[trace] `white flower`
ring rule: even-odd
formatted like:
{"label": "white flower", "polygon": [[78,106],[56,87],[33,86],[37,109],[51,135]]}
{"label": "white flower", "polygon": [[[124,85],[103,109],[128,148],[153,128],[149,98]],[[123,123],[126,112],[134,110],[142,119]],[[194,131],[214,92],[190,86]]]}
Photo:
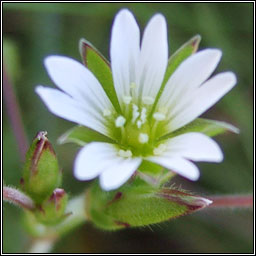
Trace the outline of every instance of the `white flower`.
{"label": "white flower", "polygon": [[221,58],[221,51],[216,49],[206,49],[194,54],[183,62],[176,70],[167,82],[163,92],[156,103],[155,99],[163,80],[167,65],[168,57],[167,28],[165,18],[159,14],[153,16],[145,29],[140,47],[140,33],[139,28],[132,14],[127,10],[121,10],[116,16],[113,24],[110,51],[112,73],[116,92],[122,112],[118,113],[95,76],[84,66],[71,58],[59,56],[51,56],[45,59],[45,67],[53,81],[62,91],[54,89],[38,86],[36,90],[51,112],[63,118],[88,127],[113,139],[117,144],[98,142],[92,142],[83,147],[78,154],[74,166],[74,176],[80,180],[89,180],[99,176],[101,187],[106,190],[116,189],[127,181],[140,165],[143,159],[148,160],[163,166],[191,180],[197,180],[199,176],[199,169],[189,160],[198,161],[220,162],[223,158],[222,152],[216,142],[209,137],[201,133],[188,133],[164,140],[158,140],[163,136],[180,128],[194,120],[213,105],[235,85],[237,77],[231,72],[221,73],[207,80],[212,74]]}

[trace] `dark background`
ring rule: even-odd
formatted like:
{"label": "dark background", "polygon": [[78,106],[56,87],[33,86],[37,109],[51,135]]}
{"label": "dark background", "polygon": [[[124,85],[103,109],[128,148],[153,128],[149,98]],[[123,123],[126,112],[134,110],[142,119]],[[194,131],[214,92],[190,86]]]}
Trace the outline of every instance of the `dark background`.
{"label": "dark background", "polygon": [[[74,124],[56,117],[49,112],[34,91],[35,86],[39,84],[53,86],[43,66],[43,60],[47,55],[56,54],[66,55],[80,60],[77,43],[82,36],[93,44],[108,58],[111,26],[115,13],[125,6],[132,10],[142,30],[153,14],[160,12],[166,17],[168,25],[169,45],[169,54],[173,53],[179,46],[196,34],[200,34],[202,38],[200,48],[220,48],[223,52],[222,61],[215,72],[231,70],[236,73],[238,80],[237,86],[203,116],[214,119],[226,121],[235,125],[241,130],[240,135],[227,133],[216,138],[226,156],[222,164],[200,163],[201,177],[196,184],[181,178],[175,178],[176,184],[202,195],[237,194],[245,194],[252,193],[253,187],[253,3],[79,3],[3,3],[3,39],[4,63],[18,99],[27,137],[30,142],[39,130],[46,130],[55,149],[64,172],[64,189],[74,196],[83,190],[88,184],[75,180],[72,175],[72,164],[78,147],[71,144],[57,145],[56,140],[64,132]],[[67,235],[56,245],[54,252],[75,253],[179,253],[250,253],[253,249],[253,212],[249,209],[208,209],[178,219],[144,228],[123,230],[116,232],[107,232],[96,229],[89,222]],[[4,203],[3,247],[5,253],[20,253],[25,251],[30,241],[21,224],[21,210]],[[18,186],[21,173],[22,163],[19,157],[17,145],[8,117],[6,107],[4,107],[3,126],[3,176],[6,184]]]}

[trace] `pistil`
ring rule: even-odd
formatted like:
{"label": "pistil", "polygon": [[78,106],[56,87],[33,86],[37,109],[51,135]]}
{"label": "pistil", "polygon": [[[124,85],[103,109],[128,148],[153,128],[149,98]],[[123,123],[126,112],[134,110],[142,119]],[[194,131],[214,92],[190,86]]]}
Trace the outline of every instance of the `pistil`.
{"label": "pistil", "polygon": [[[118,152],[119,156],[128,158],[133,156],[131,154],[140,155],[145,155],[149,154],[160,155],[165,151],[166,147],[164,144],[160,144],[159,146],[155,147],[157,135],[159,133],[158,128],[160,129],[164,124],[160,123],[166,119],[166,113],[165,109],[159,109],[150,116],[151,108],[154,103],[155,99],[149,96],[142,97],[141,102],[143,104],[139,105],[135,104],[135,100],[134,95],[136,84],[131,82],[130,87],[130,95],[125,95],[122,97],[125,110],[123,114],[116,117],[114,122],[115,126],[119,130],[115,133],[120,136],[118,139],[122,146],[128,150],[120,149]],[[113,114],[107,110],[104,110],[104,116],[108,116]]]}

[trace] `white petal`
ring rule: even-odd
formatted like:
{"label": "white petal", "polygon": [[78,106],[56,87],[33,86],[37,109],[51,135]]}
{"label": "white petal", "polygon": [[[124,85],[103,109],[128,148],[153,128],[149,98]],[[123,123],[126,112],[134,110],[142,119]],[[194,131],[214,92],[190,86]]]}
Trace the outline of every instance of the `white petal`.
{"label": "white petal", "polygon": [[166,151],[161,156],[168,157],[182,157],[187,158],[194,161],[220,162],[223,160],[223,155],[221,149],[215,141],[209,137],[201,133],[196,133],[192,132],[190,133],[182,134],[173,138],[169,139],[166,143],[167,147]]}
{"label": "white petal", "polygon": [[199,170],[198,169],[194,164],[189,161],[185,159],[175,157],[171,158],[172,157],[159,156],[156,156],[152,157],[148,157],[147,159],[164,167],[171,170],[184,177],[194,181],[198,179],[200,174]]}
{"label": "white petal", "polygon": [[123,96],[128,96],[130,93],[130,84],[135,82],[136,72],[138,64],[139,49],[139,45],[140,35],[139,28],[131,12],[125,9],[126,10],[122,10],[116,15],[112,29],[111,41],[110,50],[111,64],[114,82],[114,84],[120,104],[123,102]]}
{"label": "white petal", "polygon": [[102,172],[104,171],[107,166],[111,166],[116,160],[116,150],[113,145],[107,143],[95,142],[94,142],[87,145],[80,150],[76,158],[74,165],[74,175],[77,179],[82,180],[88,180],[92,179],[96,177]]}
{"label": "white petal", "polygon": [[217,49],[207,49],[194,54],[183,62],[180,65],[169,79],[161,96],[158,105],[161,106],[165,106],[168,108],[172,108],[175,106],[188,94],[203,83],[212,73],[215,69],[220,60],[221,56],[221,51]]}
{"label": "white petal", "polygon": [[100,183],[101,187],[105,190],[111,190],[116,189],[121,186],[129,179],[139,166],[140,165],[142,160],[139,158],[123,158],[119,157],[119,159],[114,161],[113,159],[113,164],[104,169],[104,170],[105,171],[100,174]]}
{"label": "white petal", "polygon": [[99,82],[89,70],[83,65],[77,61],[67,57],[61,56],[50,56],[45,59],[45,65],[48,73],[51,78],[56,85],[61,89],[70,95],[74,98],[82,102],[86,102],[92,105],[96,110],[101,111],[105,109],[113,108],[111,103]]}
{"label": "white petal", "polygon": [[101,187],[105,190],[110,190],[115,189],[124,184],[132,175],[140,164],[142,159],[136,158],[124,158],[119,156],[118,153],[119,149],[113,144],[97,142],[94,142],[87,145],[80,150],[75,161],[74,168],[74,175],[77,179],[82,180],[89,180],[94,178],[100,175],[100,181]]}
{"label": "white petal", "polygon": [[169,120],[169,132],[173,131],[191,122],[207,110],[223,97],[226,93],[232,89],[236,83],[236,76],[231,72],[226,72],[217,75],[212,78],[203,84],[203,85],[196,89],[188,95],[177,99],[177,105],[172,108],[168,116]]}
{"label": "white petal", "polygon": [[104,119],[102,115],[97,112],[94,108],[89,105],[84,103],[82,104],[66,94],[58,90],[41,86],[37,86],[35,91],[39,95],[46,105],[51,112],[56,115],[67,120],[83,125],[95,130],[107,136],[110,136],[109,132],[106,128]]}
{"label": "white petal", "polygon": [[165,19],[163,15],[157,14],[151,19],[145,29],[142,41],[140,57],[138,79],[136,83],[138,86],[137,96],[148,97],[155,98],[160,88],[165,72],[167,66],[168,58],[168,50],[167,31],[167,27]]}

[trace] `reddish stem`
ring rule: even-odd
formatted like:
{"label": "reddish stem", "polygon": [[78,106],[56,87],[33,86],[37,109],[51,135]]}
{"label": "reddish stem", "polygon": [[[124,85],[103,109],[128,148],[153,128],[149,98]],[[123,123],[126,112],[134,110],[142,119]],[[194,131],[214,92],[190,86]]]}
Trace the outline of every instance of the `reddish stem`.
{"label": "reddish stem", "polygon": [[20,191],[14,188],[8,187],[3,187],[3,200],[14,204],[26,209],[32,210],[35,206],[34,203],[31,198],[26,195]]}
{"label": "reddish stem", "polygon": [[26,151],[28,147],[27,139],[25,134],[23,125],[20,113],[18,102],[11,83],[8,77],[4,65],[3,68],[3,97],[5,102],[6,108],[15,137],[17,142],[21,160],[25,160],[25,157]]}
{"label": "reddish stem", "polygon": [[253,207],[253,195],[229,195],[225,196],[212,196],[207,198],[213,201],[213,203],[208,206],[211,207],[236,207],[238,208]]}

